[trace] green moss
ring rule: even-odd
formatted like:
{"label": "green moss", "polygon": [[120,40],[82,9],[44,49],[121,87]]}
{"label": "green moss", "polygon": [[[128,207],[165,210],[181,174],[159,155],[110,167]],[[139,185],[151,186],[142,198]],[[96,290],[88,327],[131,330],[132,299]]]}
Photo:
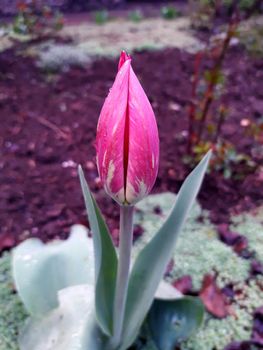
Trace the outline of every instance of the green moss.
{"label": "green moss", "polygon": [[247,20],[240,23],[238,33],[239,31],[239,39],[241,42],[246,48],[251,55],[257,58],[262,58],[263,56],[263,18],[262,14],[257,16],[253,16],[251,17]]}
{"label": "green moss", "polygon": [[248,284],[240,284],[236,285],[234,289],[238,292],[235,298],[235,304],[237,304],[240,308],[244,310],[245,309],[250,314],[252,314],[256,308],[262,306],[263,302],[262,287],[263,289],[263,277],[261,276],[260,276],[255,279],[250,280]]}
{"label": "green moss", "polygon": [[[229,247],[220,241],[218,239],[216,228],[209,222],[207,212],[201,210],[200,206],[196,204],[193,209],[183,231],[179,235],[173,258],[176,263],[171,273],[170,279],[173,280],[181,277],[185,275],[191,275],[195,289],[200,289],[204,275],[213,271],[218,273],[217,283],[222,287],[231,282],[237,283],[245,281],[249,275],[250,264],[248,261],[241,258]],[[154,234],[161,225],[175,201],[175,195],[166,192],[166,194],[154,195],[150,196],[145,200],[138,204],[139,211],[136,215],[136,222],[142,226],[145,231],[143,236],[136,242],[135,248],[136,254],[140,249]],[[154,209],[158,204],[161,209],[162,215],[154,214]],[[202,216],[202,223],[198,218]]]}
{"label": "green moss", "polygon": [[27,315],[18,297],[14,292],[14,289],[11,276],[10,265],[10,254],[4,254],[0,259],[0,350],[18,350],[17,341],[17,337],[20,327],[22,326]]}
{"label": "green moss", "polygon": [[[246,340],[250,338],[252,327],[253,313],[256,308],[263,305],[263,299],[262,290],[263,278],[259,277],[247,283],[250,267],[250,261],[241,258],[235,254],[231,248],[227,246],[218,239],[216,227],[210,223],[207,212],[202,210],[196,203],[184,228],[179,236],[174,256],[175,265],[169,278],[173,280],[187,274],[192,276],[194,289],[200,289],[204,274],[216,271],[218,275],[217,282],[221,288],[230,282],[234,284],[234,289],[238,291],[237,295],[232,304],[232,314],[224,319],[218,319],[207,313],[203,325],[198,332],[187,341],[182,344],[181,350],[223,350],[230,342]],[[136,214],[136,222],[144,228],[144,234],[135,244],[135,257],[143,246],[148,242],[165,219],[175,200],[175,196],[169,193],[151,196],[137,205],[139,210]],[[233,218],[233,229],[247,236],[250,249],[254,251],[259,260],[263,261],[263,237],[262,232],[263,208],[253,215],[247,214]],[[161,214],[155,214],[157,206],[161,208]],[[202,223],[198,218],[202,217]]]}
{"label": "green moss", "polygon": [[208,314],[206,314],[205,320],[203,325],[199,331],[186,342],[182,346],[182,350],[210,350],[214,349],[218,350],[222,350],[230,343],[234,340],[240,341],[243,340],[247,340],[250,336],[251,330],[252,318],[248,316],[245,310],[237,309],[235,310],[236,316],[231,316],[223,320],[217,319]]}
{"label": "green moss", "polygon": [[66,44],[55,45],[53,44],[48,44],[38,48],[40,48],[39,55],[38,64],[42,69],[47,71],[56,72],[62,69],[67,69],[72,66],[82,67],[91,62],[91,57],[83,48],[72,45]]}
{"label": "green moss", "polygon": [[209,350],[213,349],[218,350],[223,350],[227,345],[233,341],[241,341],[250,339],[252,328],[253,314],[255,309],[263,305],[262,286],[263,280],[261,277],[251,281],[247,286],[245,283],[241,283],[235,286],[235,289],[239,291],[238,295],[235,299],[232,305],[232,315],[224,319],[217,319],[207,313],[202,327],[195,335],[182,345],[181,350]]}
{"label": "green moss", "polygon": [[237,216],[231,219],[233,223],[231,229],[247,237],[248,241],[249,249],[255,253],[255,258],[263,263],[263,234],[262,230],[263,216],[263,206],[252,213],[248,213]]}

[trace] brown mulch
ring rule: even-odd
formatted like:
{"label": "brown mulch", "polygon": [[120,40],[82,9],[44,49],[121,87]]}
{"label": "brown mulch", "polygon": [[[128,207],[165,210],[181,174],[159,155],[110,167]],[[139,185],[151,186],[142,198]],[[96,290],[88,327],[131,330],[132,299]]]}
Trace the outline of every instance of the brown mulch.
{"label": "brown mulch", "polygon": [[[94,143],[98,116],[105,97],[113,81],[117,66],[117,60],[102,59],[85,68],[73,68],[50,79],[39,69],[31,58],[20,56],[12,49],[0,54],[0,185],[0,248],[9,247],[30,236],[37,236],[45,240],[60,236],[67,236],[70,226],[75,223],[87,223],[76,167],[79,163],[83,165],[89,185],[94,193],[114,235],[118,232],[118,207],[105,194],[100,185],[96,169]],[[166,50],[152,53],[148,52],[136,53],[133,57],[133,65],[153,105],[158,122],[161,144],[161,157],[159,175],[153,192],[177,191],[189,170],[182,160],[186,147],[186,141],[181,132],[187,129],[187,109],[191,96],[191,85],[190,80],[193,70],[194,56],[176,49]],[[225,138],[237,146],[238,151],[250,154],[254,146],[253,138],[245,134],[239,122],[243,117],[256,121],[263,115],[263,92],[262,88],[263,74],[263,61],[249,57],[241,47],[234,47],[228,55],[224,68],[228,81],[228,91],[226,102],[231,108],[223,133]],[[216,223],[227,223],[231,214],[251,209],[263,203],[263,176],[259,169],[241,180],[231,179],[226,180],[220,173],[207,174],[199,199],[203,207],[211,210],[211,219]],[[262,158],[257,158],[258,164],[262,163]]]}

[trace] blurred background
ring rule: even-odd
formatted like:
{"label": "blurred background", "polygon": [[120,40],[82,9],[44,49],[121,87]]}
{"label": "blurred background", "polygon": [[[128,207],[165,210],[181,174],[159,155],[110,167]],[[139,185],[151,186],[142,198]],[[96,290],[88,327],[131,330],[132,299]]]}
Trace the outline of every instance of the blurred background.
{"label": "blurred background", "polygon": [[[0,34],[0,143],[1,147],[0,170],[1,185],[0,198],[0,250],[9,248],[27,237],[37,236],[47,240],[58,236],[66,237],[72,224],[79,222],[87,224],[77,176],[77,164],[82,164],[92,190],[99,202],[112,230],[114,238],[118,238],[118,209],[105,194],[97,174],[94,143],[99,112],[116,73],[119,53],[124,49],[132,55],[134,68],[154,108],[159,128],[161,143],[161,158],[160,169],[154,192],[172,191],[177,192],[184,178],[210,147],[214,149],[214,154],[204,191],[199,196],[203,207],[210,210],[210,217],[215,224],[228,223],[232,214],[252,209],[263,201],[263,172],[262,168],[263,146],[262,56],[263,52],[262,38],[263,30],[262,2],[257,0],[197,0],[166,2],[109,0],[101,1],[89,0],[11,1],[0,0],[1,21]],[[136,232],[140,234],[142,230],[138,228]]]}

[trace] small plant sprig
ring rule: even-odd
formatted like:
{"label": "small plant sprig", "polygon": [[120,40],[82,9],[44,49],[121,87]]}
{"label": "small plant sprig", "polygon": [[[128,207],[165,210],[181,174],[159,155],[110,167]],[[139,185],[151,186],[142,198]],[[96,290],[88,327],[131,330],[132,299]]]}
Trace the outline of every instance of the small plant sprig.
{"label": "small plant sprig", "polygon": [[[159,141],[157,125],[151,105],[141,85],[132,68],[130,56],[122,52],[115,81],[103,105],[98,122],[96,144],[98,170],[103,185],[108,195],[112,197],[120,209],[119,249],[117,253],[107,226],[86,181],[81,167],[79,166],[80,181],[92,234],[93,249],[90,242],[83,232],[77,232],[66,242],[45,247],[39,240],[32,239],[24,242],[16,248],[13,259],[13,270],[16,288],[31,317],[19,340],[20,350],[44,350],[48,348],[55,350],[126,350],[134,343],[143,324],[147,327],[156,347],[161,350],[172,350],[182,341],[191,335],[202,323],[204,309],[199,299],[192,297],[184,297],[176,289],[162,281],[165,271],[173,253],[177,237],[182,228],[199,190],[211,156],[210,150],[186,179],[179,192],[175,203],[164,224],[140,252],[131,267],[131,257],[133,234],[133,217],[135,204],[146,196],[151,191],[157,175],[159,162]],[[94,252],[94,258],[89,255]]]}
{"label": "small plant sprig", "polygon": [[25,1],[20,1],[17,6],[18,8],[18,13],[14,20],[13,24],[13,28],[14,32],[20,35],[29,35],[34,38],[38,37],[37,38],[53,34],[57,31],[61,30],[64,24],[64,20],[62,14],[57,11],[53,11],[49,6],[45,6],[39,7],[36,1],[34,0],[29,3]]}
{"label": "small plant sprig", "polygon": [[137,23],[142,21],[144,17],[142,11],[139,9],[135,9],[135,10],[130,12],[128,18],[129,16],[129,19],[133,22]]}
{"label": "small plant sprig", "polygon": [[263,145],[263,116],[256,121],[258,122],[250,122],[249,120],[245,120],[246,125],[244,125],[247,129],[247,133],[254,138],[255,141],[260,144]]}
{"label": "small plant sprig", "polygon": [[179,10],[175,7],[170,5],[171,6],[163,6],[161,9],[161,14],[164,19],[171,20],[176,18],[180,16],[181,14]]}
{"label": "small plant sprig", "polygon": [[233,12],[238,11],[243,18],[258,12],[262,11],[261,0],[190,0],[191,16],[191,20],[193,28],[204,29],[211,29],[213,26],[216,18],[220,17],[228,21],[231,17]]}
{"label": "small plant sprig", "polygon": [[[225,38],[214,47],[214,45],[208,53],[210,57],[214,58],[214,62],[211,69],[207,70],[204,75],[205,87],[200,99],[198,101],[198,83],[200,79],[200,69],[202,60],[206,52],[200,52],[196,54],[195,67],[192,86],[192,102],[189,111],[189,126],[188,147],[188,151],[191,151],[193,145],[198,144],[202,139],[203,133],[207,125],[207,121],[212,103],[215,100],[218,87],[224,83],[224,76],[222,72],[222,66],[231,40],[235,33],[236,27],[236,23],[230,22]],[[226,110],[223,104],[221,105],[217,122],[219,124],[215,126],[216,134],[217,139],[222,126],[222,122],[226,119]]]}
{"label": "small plant sprig", "polygon": [[101,11],[96,11],[94,15],[94,17],[96,24],[101,25],[105,24],[109,19],[109,12],[106,10],[99,10]]}
{"label": "small plant sprig", "polygon": [[[222,170],[226,174],[230,174],[231,164],[237,160],[242,161],[246,158],[244,155],[234,157],[230,156],[237,153],[232,151],[235,147],[221,138],[222,127],[227,119],[228,113],[228,109],[224,101],[224,95],[225,77],[223,73],[222,66],[232,38],[235,36],[238,22],[235,13],[229,23],[225,37],[217,39],[215,43],[205,51],[198,52],[195,57],[194,70],[192,81],[191,103],[189,107],[188,120],[188,130],[187,149],[188,157],[186,157],[186,162],[195,164],[206,152],[210,148],[214,149],[213,158],[214,170]],[[201,69],[202,63],[205,57],[212,57],[212,66],[201,75]],[[217,101],[217,112],[212,117],[210,111],[214,101]],[[226,162],[222,154],[229,157],[229,161]]]}
{"label": "small plant sprig", "polygon": [[253,145],[250,150],[252,161],[254,160],[254,171],[260,170],[262,157],[263,157],[263,116],[262,116],[256,121],[252,121],[249,119],[245,118],[241,120],[240,125],[244,128],[246,136],[247,135],[253,138],[254,142]]}

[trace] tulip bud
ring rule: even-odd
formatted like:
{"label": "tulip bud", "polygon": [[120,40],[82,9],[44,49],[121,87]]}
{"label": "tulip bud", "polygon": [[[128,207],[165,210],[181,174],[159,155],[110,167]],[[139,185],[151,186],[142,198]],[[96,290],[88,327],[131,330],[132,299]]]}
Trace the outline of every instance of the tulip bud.
{"label": "tulip bud", "polygon": [[137,202],[148,194],[152,188],[157,176],[159,161],[159,142],[157,125],[151,105],[131,66],[131,58],[124,52],[122,51],[119,62],[119,69],[113,85],[105,101],[100,114],[97,130],[96,146],[97,152],[97,164],[100,177],[107,193],[121,205],[130,205]]}

